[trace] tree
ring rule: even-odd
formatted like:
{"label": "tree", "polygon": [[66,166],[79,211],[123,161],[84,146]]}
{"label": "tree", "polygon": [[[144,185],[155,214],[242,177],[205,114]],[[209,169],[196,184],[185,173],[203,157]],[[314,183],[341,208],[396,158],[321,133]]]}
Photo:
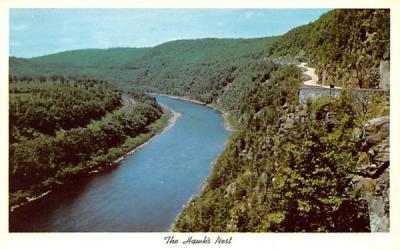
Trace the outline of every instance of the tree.
{"label": "tree", "polygon": [[[366,221],[365,217],[359,218],[360,207],[355,205],[350,192],[350,183],[357,159],[359,143],[352,135],[355,124],[355,113],[352,109],[351,99],[345,94],[338,100],[328,100],[328,106],[322,105],[318,101],[313,105],[320,108],[314,109],[314,113],[324,112],[316,116],[312,114],[308,117],[314,117],[302,124],[298,131],[302,138],[288,143],[284,144],[273,188],[274,197],[276,206],[275,211],[283,213],[285,219],[281,222],[284,226],[285,231],[340,231],[344,228],[351,231],[364,231],[368,225],[359,221]],[[335,112],[333,131],[328,131],[323,124],[327,112]],[[353,208],[352,213],[346,212],[349,207]]]}

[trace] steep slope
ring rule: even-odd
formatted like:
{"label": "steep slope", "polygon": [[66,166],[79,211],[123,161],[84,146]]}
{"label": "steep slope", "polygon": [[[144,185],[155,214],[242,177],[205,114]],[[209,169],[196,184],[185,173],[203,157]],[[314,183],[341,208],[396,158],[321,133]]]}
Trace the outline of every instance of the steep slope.
{"label": "steep slope", "polygon": [[303,58],[307,61],[316,66],[319,77],[326,84],[333,84],[352,87],[372,88],[379,84],[379,69],[381,61],[390,60],[390,11],[387,9],[340,9],[333,10],[323,15],[316,21],[309,24],[295,28],[279,38],[269,50],[269,55],[276,57],[289,56]]}
{"label": "steep slope", "polygon": [[[278,38],[244,39],[210,39],[175,41],[141,51],[127,49],[79,51],[73,56],[67,52],[34,59],[10,59],[12,74],[20,75],[29,73],[86,75],[108,80],[125,89],[136,89],[185,96],[209,103],[228,111],[236,117],[239,131],[233,135],[224,152],[215,165],[202,193],[191,201],[178,218],[174,230],[181,231],[368,231],[374,228],[370,225],[371,215],[367,201],[351,190],[352,179],[359,169],[375,164],[375,156],[371,156],[360,131],[368,120],[389,114],[388,99],[378,95],[361,102],[346,94],[338,99],[326,97],[299,105],[298,93],[302,80],[301,70],[296,66],[275,64],[284,57],[300,57],[316,67],[320,79],[326,78],[326,83],[344,83],[348,86],[372,87],[376,84],[381,60],[389,60],[389,32],[388,28],[389,14],[387,10],[334,10],[324,15],[316,22],[297,28]],[[385,204],[388,196],[375,198]],[[124,60],[118,61],[112,53],[118,54]],[[375,213],[388,212],[386,206]],[[375,192],[381,190],[377,184]],[[274,60],[267,59],[269,54]],[[385,156],[389,148],[385,147]],[[384,175],[388,176],[388,167]],[[109,57],[102,55],[109,52]]]}
{"label": "steep slope", "polygon": [[[202,193],[189,202],[176,221],[174,230],[182,232],[263,232],[267,231],[280,232],[350,232],[375,230],[376,221],[382,224],[379,229],[387,232],[388,210],[388,189],[385,183],[377,185],[375,193],[384,192],[366,200],[367,193],[354,191],[354,175],[359,169],[379,166],[373,156],[367,155],[369,148],[364,146],[365,138],[360,134],[367,119],[388,115],[388,101],[383,97],[378,95],[365,103],[360,103],[357,99],[345,92],[339,99],[327,96],[302,104],[298,103],[298,92],[302,77],[299,69],[295,66],[268,66],[268,64],[253,65],[253,70],[244,71],[246,82],[240,94],[232,99],[237,101],[232,107],[240,118],[241,130],[234,134],[225,150],[214,166],[212,173],[205,183]],[[236,84],[237,78],[226,93],[227,97],[241,88]],[[384,153],[388,155],[389,150],[386,145]],[[385,165],[390,165],[386,156]],[[380,145],[375,152],[382,151]],[[376,202],[372,209],[368,206]],[[364,107],[367,113],[363,116]],[[387,169],[386,176],[384,182],[389,174]]]}
{"label": "steep slope", "polygon": [[[62,185],[78,181],[80,177],[95,173],[104,168],[112,165],[113,161],[124,155],[154,135],[168,121],[169,112],[164,113],[154,98],[138,93],[134,93],[130,96],[121,93],[105,82],[99,82],[94,80],[80,79],[57,80],[35,81],[18,81],[14,80],[10,83],[9,96],[9,124],[10,128],[9,145],[9,176],[10,206],[11,210],[36,198],[32,198],[62,187]],[[134,106],[132,98],[135,98]]]}

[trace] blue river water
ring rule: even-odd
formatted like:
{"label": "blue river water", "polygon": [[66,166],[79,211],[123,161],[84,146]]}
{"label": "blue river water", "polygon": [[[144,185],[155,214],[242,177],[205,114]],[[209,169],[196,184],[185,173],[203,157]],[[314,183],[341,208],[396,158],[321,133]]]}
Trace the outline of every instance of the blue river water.
{"label": "blue river water", "polygon": [[225,129],[222,116],[217,112],[207,107],[189,102],[162,96],[158,96],[157,101],[182,114],[172,128],[154,138],[152,141],[121,161],[118,167],[83,181],[61,192],[56,192],[25,207],[18,209],[10,215],[10,231],[31,232],[39,231],[44,232],[164,232],[169,230],[184,205],[191,197],[199,192],[202,184],[211,171],[212,163],[223,151],[225,141],[230,133]]}

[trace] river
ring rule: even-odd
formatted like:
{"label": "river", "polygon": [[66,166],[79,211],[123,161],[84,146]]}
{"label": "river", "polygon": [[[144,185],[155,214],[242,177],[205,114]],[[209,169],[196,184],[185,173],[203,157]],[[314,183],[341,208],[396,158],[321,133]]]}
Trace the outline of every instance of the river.
{"label": "river", "polygon": [[162,96],[158,96],[157,101],[182,114],[178,119],[173,127],[158,136],[120,162],[119,166],[109,171],[84,180],[77,185],[67,188],[62,192],[52,193],[44,198],[14,211],[10,216],[10,231],[23,232],[163,232],[168,231],[184,205],[191,197],[199,192],[202,184],[211,171],[212,163],[223,151],[225,141],[230,133],[225,129],[222,115],[206,106]]}

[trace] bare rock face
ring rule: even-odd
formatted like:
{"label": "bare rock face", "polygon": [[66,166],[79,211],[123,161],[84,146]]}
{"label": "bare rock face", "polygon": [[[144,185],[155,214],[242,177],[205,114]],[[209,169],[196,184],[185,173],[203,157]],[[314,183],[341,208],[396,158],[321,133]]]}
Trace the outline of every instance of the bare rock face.
{"label": "bare rock face", "polygon": [[380,61],[380,65],[379,69],[380,75],[380,81],[379,88],[386,90],[389,90],[390,88],[390,62],[388,61]]}
{"label": "bare rock face", "polygon": [[331,65],[317,65],[317,71],[319,79],[323,79],[323,85],[327,85],[337,83],[347,83],[343,86],[348,87],[359,87],[364,88],[373,87],[380,82],[380,78],[384,78],[385,86],[381,89],[388,89],[386,84],[388,77],[386,72],[384,77],[382,77],[382,70],[378,67],[370,67],[363,64],[364,58],[360,57],[355,65],[350,65],[339,67]]}
{"label": "bare rock face", "polygon": [[372,163],[359,166],[356,170],[357,175],[353,179],[353,183],[355,183],[355,189],[361,194],[362,198],[368,202],[369,208],[370,227],[372,232],[389,232],[389,206],[390,202],[389,197],[390,192],[389,177],[390,155],[390,139],[389,135],[390,125],[390,117],[380,117],[369,121],[365,124],[362,138],[364,142],[363,149],[368,155]]}
{"label": "bare rock face", "polygon": [[381,117],[373,119],[367,122],[364,126],[364,134],[365,142],[368,146],[372,146],[377,144],[381,142],[389,137],[390,124],[390,120],[389,116],[384,116],[386,117]]}
{"label": "bare rock face", "polygon": [[369,208],[370,226],[372,232],[389,232],[389,206],[390,202],[389,197],[389,168],[387,168],[381,175],[378,179],[376,184],[375,191],[371,196],[369,200],[368,199],[369,204]]}
{"label": "bare rock face", "polygon": [[364,165],[359,168],[358,172],[362,175],[373,178],[378,178],[382,174],[385,169],[389,167],[390,163],[390,119],[387,115],[387,117],[381,117],[373,119],[369,121],[364,125],[363,137],[363,150],[367,152],[371,160],[372,164],[368,165]]}
{"label": "bare rock face", "polygon": [[[355,129],[354,136],[362,140],[362,146],[360,150],[368,155],[368,163],[360,164],[355,171],[352,182],[352,189],[353,197],[357,203],[362,204],[368,203],[368,205],[369,227],[372,232],[389,232],[389,206],[390,202],[389,198],[390,190],[389,182],[390,152],[390,118],[388,117],[380,117],[369,121],[364,125],[362,129]],[[307,117],[306,107],[304,104],[303,107],[297,106],[295,114],[287,114],[279,119],[279,127],[278,134],[283,135],[293,133],[293,128],[304,122]],[[328,130],[332,128],[335,124],[335,119],[336,113],[332,112],[327,112],[321,119],[321,125]],[[244,156],[248,156],[247,152],[242,152]],[[278,137],[285,138],[284,136]]]}

